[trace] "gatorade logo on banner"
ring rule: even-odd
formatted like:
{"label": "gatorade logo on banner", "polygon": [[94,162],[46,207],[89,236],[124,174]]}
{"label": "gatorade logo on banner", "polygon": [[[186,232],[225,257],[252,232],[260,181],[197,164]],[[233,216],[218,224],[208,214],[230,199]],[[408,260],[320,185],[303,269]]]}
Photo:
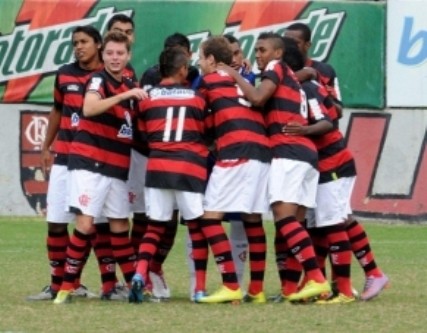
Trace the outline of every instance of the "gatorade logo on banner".
{"label": "gatorade logo on banner", "polygon": [[74,1],[67,1],[54,0],[46,1],[42,6],[39,2],[32,0],[24,0],[15,20],[15,25],[11,33],[0,35],[0,86],[5,85],[5,90],[3,98],[3,102],[18,102],[28,99],[29,95],[38,85],[44,76],[55,73],[60,66],[72,62],[74,58],[71,40],[72,31],[78,26],[91,25],[98,29],[102,34],[105,30],[108,21],[114,14],[121,13],[132,17],[133,10],[127,10],[116,12],[114,7],[101,8],[90,17],[86,17],[97,0],[80,1],[78,7]]}
{"label": "gatorade logo on banner", "polygon": [[[247,58],[251,60],[254,65],[254,70],[257,71],[255,60],[254,48],[257,39],[260,34],[264,32],[273,32],[283,35],[287,27],[293,23],[300,22],[308,25],[312,31],[312,45],[310,49],[310,57],[319,61],[326,61],[331,53],[334,43],[338,36],[346,14],[344,11],[334,12],[330,12],[325,8],[313,10],[309,12],[307,18],[298,18],[298,16],[304,8],[305,3],[299,7],[296,3],[285,2],[281,3],[276,3],[272,2],[268,4],[278,8],[272,8],[268,11],[279,13],[271,16],[271,21],[266,18],[264,20],[261,14],[258,20],[253,20],[254,23],[248,25],[247,19],[254,19],[251,10],[245,11],[245,14],[237,15],[232,14],[238,10],[233,8],[227,21],[227,25],[222,34],[229,34],[233,35],[238,39],[242,49]],[[203,41],[211,35],[211,31],[204,31],[188,35],[192,45],[193,59],[192,57],[193,65],[197,63],[198,56],[197,51]],[[258,7],[266,4],[255,3]],[[291,12],[295,16],[288,16]]]}

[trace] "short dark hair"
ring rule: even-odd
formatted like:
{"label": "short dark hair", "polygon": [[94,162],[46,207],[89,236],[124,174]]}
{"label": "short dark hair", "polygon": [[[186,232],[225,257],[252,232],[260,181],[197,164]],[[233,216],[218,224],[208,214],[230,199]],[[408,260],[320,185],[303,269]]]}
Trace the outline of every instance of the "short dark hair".
{"label": "short dark hair", "polygon": [[203,53],[206,57],[212,55],[216,62],[222,62],[227,65],[229,65],[232,63],[233,55],[230,46],[230,44],[226,38],[222,36],[212,36],[203,42],[201,46]]}
{"label": "short dark hair", "polygon": [[283,37],[282,36],[285,47],[285,51],[282,57],[282,59],[293,71],[297,71],[303,68],[305,64],[304,57],[300,50],[299,50],[297,42],[293,39],[288,37]]}
{"label": "short dark hair", "polygon": [[161,53],[159,57],[159,70],[162,78],[170,77],[177,73],[181,67],[188,64],[188,56],[185,51],[179,48],[175,47],[173,48],[165,48]]}
{"label": "short dark hair", "polygon": [[89,36],[93,39],[95,43],[97,43],[101,44],[102,42],[102,38],[100,32],[95,28],[92,26],[88,25],[86,26],[78,26],[73,30],[72,35],[73,37],[74,35],[75,34],[80,32],[84,33]]}
{"label": "short dark hair", "polygon": [[186,48],[189,53],[190,51],[190,42],[188,38],[188,37],[181,33],[177,32],[173,34],[168,36],[164,41],[164,48],[173,48],[177,46],[180,46]]}
{"label": "short dark hair", "polygon": [[302,35],[304,41],[309,42],[311,41],[311,30],[308,25],[305,24],[300,22],[298,22],[290,25],[285,29],[287,30],[296,31],[300,31]]}
{"label": "short dark hair", "polygon": [[282,36],[279,35],[279,34],[271,32],[263,32],[258,36],[258,40],[265,40],[269,39],[272,40],[274,48],[275,49],[280,49],[284,50],[284,48]]}
{"label": "short dark hair", "polygon": [[229,34],[226,34],[222,36],[227,39],[230,44],[235,43],[236,43],[240,44],[238,39],[234,36]]}
{"label": "short dark hair", "polygon": [[104,49],[106,44],[111,41],[119,43],[123,43],[125,44],[128,51],[130,51],[131,47],[131,44],[128,37],[124,34],[121,32],[116,31],[113,31],[109,32],[105,35],[102,49]]}
{"label": "short dark hair", "polygon": [[114,14],[110,19],[107,24],[107,30],[110,31],[115,22],[130,23],[134,29],[134,22],[132,18],[124,14]]}

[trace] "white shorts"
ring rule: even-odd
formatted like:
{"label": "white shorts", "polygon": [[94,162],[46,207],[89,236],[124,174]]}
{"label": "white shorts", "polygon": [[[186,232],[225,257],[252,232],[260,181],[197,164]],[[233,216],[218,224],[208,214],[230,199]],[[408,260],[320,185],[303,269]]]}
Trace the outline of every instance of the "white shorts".
{"label": "white shorts", "polygon": [[336,180],[325,183],[319,184],[316,197],[317,206],[312,213],[307,215],[307,227],[311,228],[316,227],[325,227],[339,224],[344,222],[352,212],[350,202],[353,189],[355,182],[355,177],[343,177]]}
{"label": "white shorts", "polygon": [[316,194],[319,176],[319,172],[312,166],[308,163],[300,161],[283,158],[273,158],[271,165],[268,187],[269,199],[270,204],[277,202],[293,203],[310,208],[314,208],[316,205]]}
{"label": "white shorts", "polygon": [[146,209],[146,214],[150,219],[158,221],[170,221],[172,218],[174,210],[178,208],[182,217],[186,220],[192,220],[202,216],[204,212],[203,207],[203,194],[201,193],[188,192],[168,189],[164,189],[145,187]]}
{"label": "white shorts", "polygon": [[66,166],[54,164],[53,163],[50,173],[47,194],[47,222],[52,223],[62,223],[67,224],[73,222],[75,218],[75,214],[68,212],[68,196],[69,172]]}
{"label": "white shorts", "polygon": [[265,163],[255,160],[248,160],[246,162],[230,166],[215,165],[210,176],[205,195],[204,204],[205,211],[216,212],[237,212],[250,214],[255,213],[263,214],[268,212],[269,208],[267,193],[268,178],[270,167],[270,163]]}
{"label": "white shorts", "polygon": [[131,156],[129,174],[129,178],[127,182],[129,192],[130,208],[132,212],[137,213],[145,213],[146,210],[145,205],[145,198],[144,191],[146,174],[147,164],[148,158],[132,148],[131,152]]}
{"label": "white shorts", "polygon": [[99,216],[104,216],[117,219],[128,218],[130,213],[130,208],[128,196],[128,188],[125,181],[115,178],[84,170],[72,170],[70,173],[70,193],[69,206],[79,209],[83,214],[94,217]]}

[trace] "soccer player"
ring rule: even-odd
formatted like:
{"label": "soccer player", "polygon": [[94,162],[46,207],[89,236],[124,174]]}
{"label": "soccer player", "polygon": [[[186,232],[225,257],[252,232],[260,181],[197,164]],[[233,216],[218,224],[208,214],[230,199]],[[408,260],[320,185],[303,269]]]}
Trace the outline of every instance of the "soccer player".
{"label": "soccer player", "polygon": [[[132,244],[136,253],[138,253],[139,246],[146,229],[148,221],[145,211],[145,204],[144,191],[146,168],[148,149],[145,143],[135,139],[131,152],[131,159],[128,182],[131,210],[133,213],[132,222],[132,226],[130,235]],[[135,25],[132,18],[123,14],[116,14],[107,22],[107,30],[120,32],[128,36],[131,46],[135,41]],[[150,271],[151,280],[149,281],[150,289],[155,297],[162,298],[170,298],[170,291],[163,279],[163,275],[160,267],[159,274]],[[138,82],[134,69],[129,62],[124,71],[123,75],[131,79],[136,85]],[[127,301],[129,291],[118,284],[116,289],[123,292],[124,297]],[[134,128],[134,136],[138,136],[138,129]]]}
{"label": "soccer player", "polygon": [[246,64],[244,63],[245,59],[239,42],[237,38],[232,35],[227,34],[223,36],[228,40],[229,44],[230,42],[230,46],[232,53],[232,61],[230,65],[232,68],[239,72],[239,74],[245,78],[248,82],[255,86],[256,76],[254,72],[248,71]]}
{"label": "soccer player", "polygon": [[[135,40],[135,31],[134,22],[132,18],[123,14],[114,14],[110,19],[107,24],[107,32],[115,31],[120,32],[126,35],[129,39],[132,46]],[[135,83],[137,83],[137,77],[134,68],[129,62],[123,72],[123,76],[127,77]]]}
{"label": "soccer player", "polygon": [[[245,266],[247,255],[248,243],[240,213],[227,213],[223,219],[230,222],[229,235],[232,251],[232,255],[240,287],[243,291],[244,286],[243,285]],[[230,44],[230,46],[232,53],[232,61],[230,65],[233,68],[252,84],[255,85],[256,74],[248,70],[244,63],[243,53],[238,40],[233,35],[224,35]],[[195,274],[194,263],[192,257],[192,243],[190,237],[188,237],[187,244],[188,263],[190,272],[190,299],[194,301],[195,279]],[[208,171],[211,171],[215,162],[215,154],[211,151],[208,160]],[[196,83],[193,86],[199,87],[202,77],[198,76]]]}
{"label": "soccer player", "polygon": [[[150,264],[149,279],[146,283],[146,291],[152,289],[153,296],[159,300],[170,298],[170,290],[167,286],[162,268],[164,262],[173,246],[178,226],[178,211],[176,210],[171,221],[168,222],[165,234],[164,234],[159,246],[157,253],[154,255]],[[168,36],[164,41],[164,49],[175,48],[181,48],[187,55],[187,59],[189,62],[191,58],[190,41],[186,36],[180,33],[175,33]],[[160,71],[160,63],[144,71],[140,81],[140,86],[147,90],[154,86],[158,85],[162,79]],[[185,86],[194,88],[197,83],[197,79],[199,76],[199,70],[194,66],[189,66],[188,70],[188,74],[183,83]],[[191,265],[189,264],[190,269],[191,271]]]}
{"label": "soccer player", "polygon": [[[205,212],[199,224],[199,231],[209,242],[222,275],[223,285],[221,289],[209,296],[204,296],[205,286],[203,272],[196,272],[196,286],[195,301],[202,303],[217,303],[238,300],[242,297],[241,290],[235,278],[233,260],[230,245],[221,225],[224,214],[228,212],[241,212],[245,232],[249,243],[250,281],[246,301],[263,304],[266,300],[263,289],[266,249],[266,239],[262,221],[262,214],[268,212],[267,181],[271,157],[263,116],[259,111],[249,108],[249,102],[245,100],[234,80],[226,73],[217,69],[218,63],[232,64],[233,54],[228,39],[221,37],[211,37],[202,43],[199,53],[199,63],[203,76],[198,90],[206,97],[211,112],[210,123],[216,142],[216,150],[217,158],[208,182],[204,203]],[[204,259],[198,255],[198,243],[193,243],[193,257],[195,261]],[[190,228],[193,236],[195,231]]]}
{"label": "soccer player", "polygon": [[[66,251],[69,241],[68,224],[74,221],[75,215],[66,211],[66,195],[64,191],[67,187],[69,173],[67,169],[69,150],[77,126],[83,103],[85,85],[90,75],[95,71],[102,69],[103,65],[100,56],[100,51],[102,39],[98,31],[90,26],[80,26],[75,29],[72,34],[73,51],[76,59],[74,63],[65,65],[60,68],[56,75],[54,93],[54,105],[50,113],[46,136],[42,146],[41,157],[42,168],[45,174],[49,174],[49,182],[47,196],[48,209],[47,216],[48,235],[46,241],[48,256],[51,268],[51,283],[43,289],[40,294],[29,296],[27,300],[50,300],[55,298],[62,282],[66,256]],[[95,296],[77,281],[76,289],[73,294],[85,296]],[[53,165],[50,164],[52,159],[50,149],[55,140]],[[92,246],[88,246],[85,256],[89,255]]]}
{"label": "soccer player", "polygon": [[[365,285],[360,297],[363,300],[369,300],[375,297],[388,285],[389,279],[377,265],[370,244],[368,237],[364,228],[352,215],[349,215],[346,221],[346,228],[351,245],[353,253],[359,262],[365,274]],[[341,118],[342,112],[342,107],[341,96],[337,77],[335,71],[331,65],[308,58],[308,52],[311,45],[311,31],[309,27],[302,23],[296,23],[289,26],[285,32],[285,36],[295,40],[305,59],[305,66],[313,67],[319,74],[319,80],[327,89],[330,95],[332,96],[337,107],[339,118]]]}
{"label": "soccer player", "polygon": [[145,186],[147,215],[149,216],[149,223],[139,249],[139,257],[136,273],[132,280],[132,288],[129,294],[129,302],[139,303],[143,301],[143,289],[148,276],[149,265],[158,248],[167,228],[167,223],[173,218],[175,206],[179,209],[183,217],[189,224],[195,221],[203,215],[203,195],[206,185],[207,174],[206,161],[208,153],[205,137],[205,120],[207,113],[205,100],[193,90],[183,85],[188,75],[188,56],[185,51],[180,48],[166,48],[159,56],[159,68],[162,78],[161,82],[153,87],[148,91],[149,97],[141,102],[138,117],[138,126],[148,143],[150,150],[147,165],[147,170]]}
{"label": "soccer player", "polygon": [[[177,32],[173,34],[168,36],[164,41],[164,49],[179,47],[186,52],[189,62],[191,59],[191,47],[189,39],[184,35]],[[148,89],[158,84],[162,79],[160,71],[160,64],[157,64],[152,67],[146,70],[143,74],[140,81],[140,86],[147,90]],[[195,88],[197,84],[197,79],[199,76],[199,72],[196,66],[189,66],[188,75],[184,83],[187,87]]]}
{"label": "soccer player", "polygon": [[338,78],[334,69],[331,65],[323,62],[317,61],[308,57],[308,53],[311,46],[311,30],[306,24],[298,22],[287,27],[285,31],[284,36],[295,40],[304,58],[305,63],[305,67],[296,72],[298,79],[302,82],[306,80],[310,80],[313,74],[314,73],[308,69],[315,69],[315,77],[326,89],[336,105],[336,107],[340,117],[342,116],[342,101]]}
{"label": "soccer player", "polygon": [[83,115],[79,121],[77,132],[71,145],[69,153],[68,168],[71,172],[70,181],[70,197],[68,203],[71,211],[77,215],[75,228],[68,247],[64,278],[53,304],[62,304],[70,301],[76,273],[84,256],[84,247],[94,229],[94,217],[103,215],[107,217],[110,225],[110,237],[113,254],[123,273],[125,280],[129,285],[134,272],[135,255],[128,236],[129,228],[128,216],[130,212],[126,182],[128,175],[130,160],[130,151],[132,143],[132,119],[137,101],[147,96],[143,89],[135,88],[132,81],[122,75],[130,57],[130,43],[126,35],[118,32],[109,32],[103,42],[102,54],[105,69],[92,75],[88,84],[83,106]]}
{"label": "soccer player", "polygon": [[[301,85],[306,95],[308,103],[309,124],[304,126],[297,124],[288,124],[284,129],[285,135],[301,135],[310,136],[318,149],[320,178],[316,196],[316,206],[307,219],[307,228],[314,228],[314,232],[310,234],[316,247],[317,242],[325,243],[331,258],[331,262],[337,294],[326,300],[319,300],[318,304],[341,304],[353,302],[355,298],[353,294],[350,276],[350,268],[352,255],[349,239],[345,229],[345,221],[350,211],[350,200],[356,174],[355,162],[350,151],[345,147],[345,143],[338,127],[338,113],[334,103],[323,85],[314,80],[301,82]],[[285,51],[283,59],[293,71],[297,71],[302,69],[304,65],[304,59],[296,43],[292,38],[284,37]],[[290,288],[296,286],[299,281],[281,281],[287,293]],[[319,265],[324,268],[326,258],[316,251]],[[287,263],[288,272],[284,275],[289,276],[289,263]],[[323,116],[327,114],[327,119]]]}
{"label": "soccer player", "polygon": [[311,140],[305,136],[289,136],[282,133],[283,126],[295,124],[307,125],[307,108],[302,90],[292,70],[284,63],[280,61],[284,50],[283,42],[280,35],[272,33],[261,33],[255,45],[255,54],[258,67],[262,72],[260,85],[256,88],[247,83],[239,74],[229,68],[224,67],[236,80],[247,99],[256,106],[262,106],[264,110],[268,134],[273,155],[269,177],[269,198],[274,218],[276,230],[281,239],[285,243],[291,254],[302,265],[308,281],[300,291],[284,296],[291,302],[318,296],[324,293],[330,292],[330,287],[317,263],[312,242],[307,232],[301,224],[304,219],[306,208],[315,207],[315,200],[318,178],[317,164],[318,160],[316,148]]}

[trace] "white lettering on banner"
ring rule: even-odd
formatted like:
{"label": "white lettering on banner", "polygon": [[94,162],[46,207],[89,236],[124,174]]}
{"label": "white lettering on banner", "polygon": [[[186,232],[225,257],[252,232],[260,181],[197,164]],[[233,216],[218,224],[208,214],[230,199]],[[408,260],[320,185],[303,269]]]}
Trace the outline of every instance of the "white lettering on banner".
{"label": "white lettering on banner", "polygon": [[98,29],[102,34],[105,31],[108,20],[114,15],[119,13],[131,16],[134,10],[126,10],[115,13],[115,7],[107,7],[99,10],[94,17],[90,17],[57,25],[52,25],[38,29],[30,29],[30,24],[20,25],[15,27],[12,34],[0,36],[0,84],[7,81],[32,75],[51,73],[56,71],[62,65],[73,61],[73,51],[70,39],[73,30],[78,26],[92,25]]}
{"label": "white lettering on banner", "polygon": [[425,30],[414,31],[414,17],[405,17],[401,40],[400,39],[400,44],[398,56],[398,62],[404,65],[413,66],[419,65],[427,60],[427,29]]}
{"label": "white lettering on banner", "polygon": [[46,132],[48,123],[48,119],[47,117],[37,116],[33,116],[31,121],[28,125],[25,130],[25,136],[28,141],[34,146],[34,149],[40,149],[45,137]]}
{"label": "white lettering on banner", "polygon": [[[412,115],[408,110],[402,112],[400,117],[396,116],[397,113],[363,113],[355,112],[351,113],[347,133],[348,146],[354,154],[357,167],[357,178],[352,197],[352,208],[357,214],[365,216],[416,220],[427,218],[427,205],[425,201],[425,188],[427,188],[427,178],[424,176],[427,172],[426,144],[427,110],[410,110],[415,111]],[[409,118],[404,121],[404,116]],[[394,144],[395,149],[391,149]]]}
{"label": "white lettering on banner", "polygon": [[425,93],[427,84],[427,6],[421,6],[419,1],[413,0],[393,0],[388,2],[387,7],[387,23],[386,66],[387,106],[392,107],[427,107],[427,94]]}
{"label": "white lettering on banner", "polygon": [[[238,39],[246,57],[254,62],[255,56],[254,51],[254,47],[257,39],[261,33],[271,31],[283,35],[288,25],[298,22],[304,23],[312,27],[312,38],[313,44],[311,48],[311,58],[321,61],[326,60],[332,50],[332,47],[337,36],[345,15],[344,11],[332,13],[328,13],[328,8],[324,8],[311,11],[307,18],[271,25],[259,27],[254,29],[241,31],[240,25],[234,25],[225,28],[223,34],[229,34],[233,35]],[[202,42],[211,35],[209,31],[205,31],[194,34],[188,35],[192,46],[191,48],[193,53],[192,59],[192,63],[196,65],[198,58],[198,50]],[[257,71],[256,63],[253,71]]]}

